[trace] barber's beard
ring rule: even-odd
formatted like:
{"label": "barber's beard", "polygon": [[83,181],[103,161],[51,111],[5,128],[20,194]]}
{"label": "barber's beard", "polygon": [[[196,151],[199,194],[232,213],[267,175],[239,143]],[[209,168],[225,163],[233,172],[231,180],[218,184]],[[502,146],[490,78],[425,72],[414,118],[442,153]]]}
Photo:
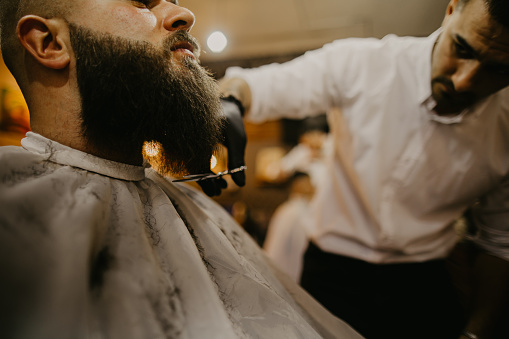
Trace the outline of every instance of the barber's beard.
{"label": "barber's beard", "polygon": [[475,103],[479,99],[475,93],[469,92],[456,92],[454,84],[450,78],[443,76],[437,76],[432,79],[431,85],[432,89],[432,95],[437,104],[435,109],[438,114],[446,115],[459,114],[461,111]]}
{"label": "barber's beard", "polygon": [[175,61],[169,49],[176,43],[184,41],[196,43],[190,35],[183,31],[172,34],[165,42],[161,51],[149,43],[132,41],[110,35],[97,33],[88,29],[70,24],[71,41],[76,57],[77,79],[82,101],[82,124],[85,137],[92,147],[106,154],[115,154],[125,158],[132,157],[133,152],[141,152],[143,143],[151,140],[161,146],[157,167],[161,172],[177,175],[188,173],[200,173],[209,170],[211,156],[220,141],[223,122],[216,81],[192,58],[184,56]]}

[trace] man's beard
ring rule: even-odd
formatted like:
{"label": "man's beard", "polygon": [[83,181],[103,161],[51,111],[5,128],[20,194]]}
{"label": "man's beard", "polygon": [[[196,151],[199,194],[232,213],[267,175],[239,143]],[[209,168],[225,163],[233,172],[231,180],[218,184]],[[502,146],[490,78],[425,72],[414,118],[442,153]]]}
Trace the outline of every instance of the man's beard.
{"label": "man's beard", "polygon": [[157,166],[160,171],[177,175],[188,173],[201,173],[209,170],[211,156],[220,140],[223,121],[216,82],[193,58],[185,56],[177,60],[172,56],[171,47],[180,42],[190,42],[198,48],[194,39],[187,32],[181,31],[174,33],[165,41],[161,50],[146,42],[138,42],[105,34],[99,34],[88,29],[71,24],[70,29],[71,42],[76,58],[77,79],[82,101],[82,125],[85,137],[92,147],[104,154],[114,154],[118,158],[133,158],[133,152],[141,152],[144,141],[153,141],[161,146]]}

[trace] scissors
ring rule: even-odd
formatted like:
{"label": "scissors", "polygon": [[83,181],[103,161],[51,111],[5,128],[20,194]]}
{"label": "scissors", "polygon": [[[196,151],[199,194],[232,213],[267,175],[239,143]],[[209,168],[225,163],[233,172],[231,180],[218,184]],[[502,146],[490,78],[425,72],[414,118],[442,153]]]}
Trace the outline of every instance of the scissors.
{"label": "scissors", "polygon": [[174,180],[171,182],[181,182],[198,181],[207,180],[215,178],[222,177],[222,176],[232,174],[244,171],[247,169],[247,166],[240,166],[242,167],[235,168],[231,170],[227,170],[222,172],[218,172],[217,174],[211,173],[205,173],[199,174],[187,175],[179,179]]}

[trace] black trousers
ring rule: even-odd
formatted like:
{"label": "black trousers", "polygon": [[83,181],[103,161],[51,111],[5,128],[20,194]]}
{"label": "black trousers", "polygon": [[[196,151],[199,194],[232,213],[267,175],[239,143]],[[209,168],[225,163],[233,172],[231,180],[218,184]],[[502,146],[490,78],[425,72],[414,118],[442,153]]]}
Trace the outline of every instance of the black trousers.
{"label": "black trousers", "polygon": [[305,255],[301,284],[310,294],[335,315],[348,323],[361,334],[368,339],[380,338],[385,339],[430,339],[457,339],[464,325],[463,315],[456,291],[452,284],[444,261],[438,260],[421,263],[399,264],[373,264],[351,258],[323,252],[311,242]]}

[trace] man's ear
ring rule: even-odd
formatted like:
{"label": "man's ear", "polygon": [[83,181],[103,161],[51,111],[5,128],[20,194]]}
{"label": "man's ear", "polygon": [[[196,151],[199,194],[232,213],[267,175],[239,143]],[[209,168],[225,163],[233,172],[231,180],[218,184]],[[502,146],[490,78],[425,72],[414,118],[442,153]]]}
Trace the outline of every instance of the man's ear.
{"label": "man's ear", "polygon": [[17,26],[17,32],[18,38],[26,50],[41,64],[46,67],[54,69],[62,69],[68,66],[70,61],[69,49],[68,28],[66,23],[61,19],[47,19],[33,15],[28,15],[21,18]]}

